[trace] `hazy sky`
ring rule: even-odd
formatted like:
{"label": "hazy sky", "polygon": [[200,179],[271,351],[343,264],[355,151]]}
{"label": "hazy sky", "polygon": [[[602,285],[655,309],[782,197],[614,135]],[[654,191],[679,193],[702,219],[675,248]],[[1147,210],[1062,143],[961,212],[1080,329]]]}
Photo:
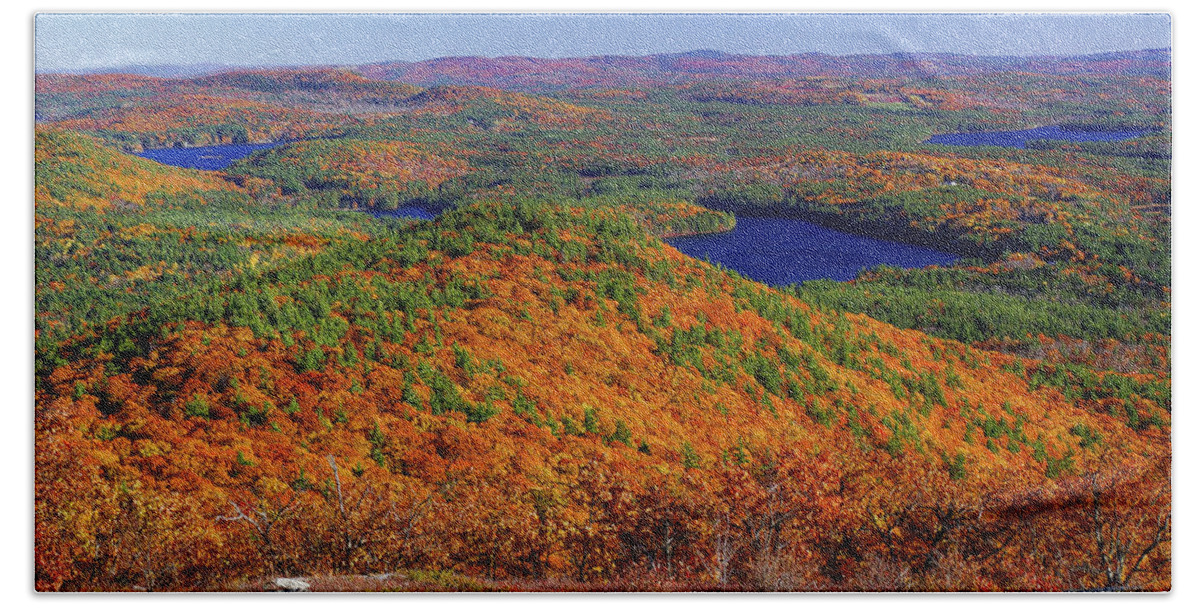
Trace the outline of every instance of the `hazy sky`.
{"label": "hazy sky", "polygon": [[1052,14],[951,15],[945,14],[535,14],[531,15],[473,14],[39,14],[35,23],[35,59],[38,72],[91,70],[134,65],[174,65],[213,64],[248,66],[327,64],[348,65],[390,60],[420,60],[448,55],[563,57],[609,54],[632,55],[707,49],[746,54],[940,52],[991,55],[1060,55],[1170,47],[1171,23],[1168,14]]}

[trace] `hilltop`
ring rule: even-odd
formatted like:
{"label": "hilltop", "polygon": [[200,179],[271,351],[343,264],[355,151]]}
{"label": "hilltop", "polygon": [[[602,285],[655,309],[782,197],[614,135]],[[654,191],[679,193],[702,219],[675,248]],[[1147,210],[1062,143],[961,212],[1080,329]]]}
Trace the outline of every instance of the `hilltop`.
{"label": "hilltop", "polygon": [[100,144],[91,138],[83,137],[60,128],[37,128],[35,132],[35,206],[60,205],[78,208],[110,208],[116,206],[141,205],[150,194],[178,194],[186,192],[227,189],[228,183],[211,175],[196,171],[181,171],[119,153]]}

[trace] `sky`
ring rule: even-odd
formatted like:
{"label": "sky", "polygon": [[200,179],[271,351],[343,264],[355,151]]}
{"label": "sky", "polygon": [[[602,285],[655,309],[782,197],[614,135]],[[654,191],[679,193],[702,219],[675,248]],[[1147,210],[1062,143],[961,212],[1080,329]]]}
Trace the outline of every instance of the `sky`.
{"label": "sky", "polygon": [[898,52],[946,52],[979,55],[1065,55],[1171,47],[1171,17],[1164,13],[870,14],[818,14],[414,14],[344,13],[338,14],[262,13],[244,14],[160,13],[120,14],[41,13],[35,17],[35,60],[37,72],[92,71],[131,66],[181,66],[210,64],[236,66],[349,65],[395,60],[414,61],[447,56],[490,56],[573,57],[599,55],[639,55],[708,49],[747,54],[784,54],[818,52],[837,55]]}

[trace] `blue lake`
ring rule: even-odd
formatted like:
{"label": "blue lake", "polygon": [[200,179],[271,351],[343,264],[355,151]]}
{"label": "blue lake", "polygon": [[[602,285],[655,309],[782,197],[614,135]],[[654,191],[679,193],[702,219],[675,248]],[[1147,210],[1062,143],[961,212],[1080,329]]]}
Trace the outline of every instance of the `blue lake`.
{"label": "blue lake", "polygon": [[394,210],[364,209],[365,212],[377,217],[384,217],[403,218],[425,220],[432,220],[436,218],[437,214],[431,212],[424,207],[413,205],[401,206]]}
{"label": "blue lake", "polygon": [[843,233],[797,219],[768,217],[738,217],[735,230],[722,233],[670,238],[668,242],[678,250],[692,257],[718,262],[757,281],[776,286],[823,278],[844,281],[855,278],[860,271],[882,265],[909,268],[917,268],[933,265],[949,266],[957,260],[957,256],[927,248]]}
{"label": "blue lake", "polygon": [[226,168],[235,161],[248,155],[257,150],[274,147],[284,142],[257,144],[233,144],[201,147],[148,149],[137,155],[164,164],[186,168],[208,170],[220,170]]}
{"label": "blue lake", "polygon": [[1026,130],[940,134],[932,137],[924,143],[961,146],[995,146],[1017,148],[1025,148],[1026,143],[1033,140],[1047,139],[1076,142],[1107,141],[1118,141],[1140,137],[1147,132],[1138,130],[1116,131],[1080,130],[1065,129],[1059,126],[1045,126]]}

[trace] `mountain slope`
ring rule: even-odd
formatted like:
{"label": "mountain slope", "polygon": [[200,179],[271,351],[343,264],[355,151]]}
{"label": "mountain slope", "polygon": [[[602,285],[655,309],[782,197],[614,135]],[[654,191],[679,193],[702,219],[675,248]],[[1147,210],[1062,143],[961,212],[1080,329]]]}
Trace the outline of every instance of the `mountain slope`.
{"label": "mountain slope", "polygon": [[[828,313],[681,255],[612,211],[494,203],[448,212],[435,222],[329,248],[306,261],[239,276],[200,299],[136,315],[95,337],[64,341],[58,352],[66,362],[38,378],[38,586],[69,588],[221,588],[234,579],[275,573],[372,572],[402,568],[447,569],[487,579],[684,580],[703,585],[755,588],[1062,588],[1089,583],[1070,573],[1099,559],[1071,537],[1086,538],[1088,484],[1107,484],[1095,500],[1105,508],[1132,483],[1156,483],[1167,450],[1169,409],[1127,377],[1125,402],[1156,412],[1156,425],[1131,429],[1098,392],[1093,409],[1009,356],[980,352],[853,315]],[[1038,558],[1032,547],[1049,542],[1081,551],[1066,557]],[[1165,579],[1151,571],[1135,582],[1159,588]],[[1153,491],[1126,495],[1157,509]]]}

